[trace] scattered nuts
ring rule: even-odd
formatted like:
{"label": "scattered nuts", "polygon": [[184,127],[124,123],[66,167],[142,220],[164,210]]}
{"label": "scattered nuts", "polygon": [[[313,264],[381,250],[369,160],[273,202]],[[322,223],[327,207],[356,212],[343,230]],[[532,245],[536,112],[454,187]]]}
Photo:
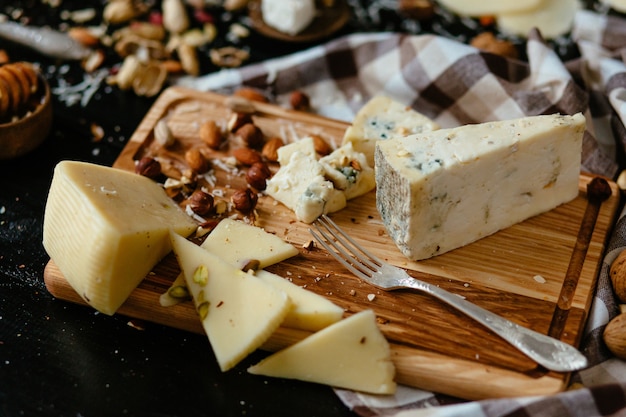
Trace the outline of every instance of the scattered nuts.
{"label": "scattered nuts", "polygon": [[249,147],[254,148],[261,146],[264,142],[264,137],[262,132],[257,126],[252,123],[247,123],[236,130],[235,134],[238,138],[242,140],[245,145]]}
{"label": "scattered nuts", "polygon": [[158,179],[162,173],[161,169],[161,165],[159,161],[151,157],[144,157],[135,162],[135,172],[140,175],[153,179]]}
{"label": "scattered nuts", "polygon": [[105,54],[103,50],[98,49],[93,51],[88,55],[86,59],[83,60],[82,65],[83,69],[88,73],[92,73],[97,69],[101,67],[104,62],[105,58]]}
{"label": "scattered nuts", "polygon": [[103,19],[107,22],[113,24],[118,24],[123,23],[129,21],[138,15],[138,10],[136,10],[131,0],[113,0],[106,4],[103,10]]}
{"label": "scattered nuts", "polygon": [[213,208],[214,203],[214,199],[212,195],[201,190],[195,190],[189,198],[187,202],[188,207],[195,213],[202,216],[208,214]]}
{"label": "scattered nuts", "polygon": [[263,157],[267,160],[271,162],[276,162],[278,159],[278,149],[284,145],[282,138],[274,137],[265,142],[261,153]]}
{"label": "scattered nuts", "polygon": [[199,61],[197,55],[196,48],[193,46],[186,43],[181,43],[177,49],[178,56],[180,60],[183,69],[187,74],[195,76],[199,75],[200,71]]}
{"label": "scattered nuts", "polygon": [[222,144],[224,140],[222,133],[217,125],[214,120],[208,120],[200,126],[199,133],[200,139],[210,148],[215,150],[219,149]]}
{"label": "scattered nuts", "polygon": [[141,65],[141,69],[135,76],[132,82],[133,91],[139,96],[151,97],[154,96],[160,92],[166,80],[167,72],[163,66],[155,62],[152,61],[145,64]]}
{"label": "scattered nuts", "polygon": [[192,148],[185,152],[185,160],[192,171],[196,173],[203,173],[209,170],[209,163],[202,153],[198,148]]}
{"label": "scattered nuts", "polygon": [[315,150],[319,155],[324,156],[329,154],[333,151],[331,147],[321,136],[317,135],[310,135],[313,140]]}
{"label": "scattered nuts", "polygon": [[181,0],[163,0],[161,5],[162,11],[163,25],[166,30],[172,33],[176,34],[184,32],[189,26],[189,18],[186,11],[185,6]]}
{"label": "scattered nuts", "polygon": [[487,52],[514,59],[518,57],[518,52],[514,44],[508,41],[499,39],[491,32],[482,32],[471,40],[470,45]]}
{"label": "scattered nuts", "polygon": [[255,113],[256,109],[253,103],[249,100],[242,97],[234,96],[229,96],[225,101],[225,105],[229,108],[234,112],[239,113],[246,113],[251,114]]}
{"label": "scattered nuts", "polygon": [[230,132],[234,132],[244,125],[249,123],[253,123],[252,116],[248,113],[234,112],[230,117],[227,123],[227,127]]}
{"label": "scattered nuts", "polygon": [[169,147],[175,143],[175,139],[167,123],[166,119],[160,119],[157,123],[154,128],[154,136],[156,143],[163,147]]}
{"label": "scattered nuts", "polygon": [[293,91],[290,96],[290,103],[291,107],[295,110],[302,111],[310,111],[310,100],[308,96],[301,91]]}
{"label": "scattered nuts", "polygon": [[253,149],[245,147],[241,147],[243,148],[238,148],[233,151],[233,155],[239,163],[243,165],[250,166],[258,162],[262,162],[262,157],[260,153]]}
{"label": "scattered nuts", "polygon": [[249,53],[244,50],[229,46],[215,49],[211,49],[209,55],[211,60],[214,65],[221,67],[233,68],[241,66],[243,62],[249,59]]}
{"label": "scattered nuts", "polygon": [[621,314],[612,319],[607,325],[603,333],[603,339],[608,349],[617,357],[621,359],[626,359],[626,313],[621,313]]}
{"label": "scattered nuts", "polygon": [[610,269],[610,276],[612,283],[614,291],[617,297],[621,302],[626,303],[626,250],[623,250],[612,263]]}
{"label": "scattered nuts", "polygon": [[233,94],[233,96],[240,97],[244,98],[248,100],[260,102],[265,102],[263,103],[269,102],[268,98],[263,94],[257,90],[252,88],[247,87],[243,87],[236,90]]}
{"label": "scattered nuts", "polygon": [[256,193],[247,187],[246,189],[239,190],[235,191],[231,197],[231,201],[235,209],[243,213],[248,213],[254,210],[258,201],[258,197]]}
{"label": "scattered nuts", "polygon": [[82,27],[74,27],[69,29],[67,33],[69,37],[81,44],[88,47],[94,47],[98,45],[100,41],[98,37],[91,32],[88,28]]}
{"label": "scattered nuts", "polygon": [[271,172],[268,166],[263,162],[256,162],[250,166],[246,174],[246,180],[249,185],[258,190],[262,191],[266,189],[266,182],[271,176]]}

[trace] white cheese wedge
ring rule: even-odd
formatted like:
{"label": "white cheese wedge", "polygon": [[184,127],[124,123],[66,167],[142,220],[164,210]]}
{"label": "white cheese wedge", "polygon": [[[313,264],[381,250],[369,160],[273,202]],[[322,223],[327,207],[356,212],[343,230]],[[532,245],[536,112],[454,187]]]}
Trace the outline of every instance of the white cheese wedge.
{"label": "white cheese wedge", "polygon": [[343,309],[324,297],[290,282],[286,279],[270,272],[263,270],[255,271],[255,275],[263,281],[284,291],[290,299],[292,304],[292,308],[286,316],[281,326],[311,331],[317,331],[339,321],[343,316]]}
{"label": "white cheese wedge", "polygon": [[376,149],[376,190],[377,207],[389,235],[407,257],[414,260],[425,259],[463,246],[571,200],[577,196],[581,161],[582,140],[585,128],[585,118],[581,113],[573,116],[550,115],[465,126],[379,142]]}
{"label": "white cheese wedge", "polygon": [[262,17],[265,23],[273,28],[290,35],[296,35],[301,32],[310,25],[314,18],[316,13],[315,0],[262,0],[261,5]]}
{"label": "white cheese wedge", "polygon": [[227,262],[241,269],[251,260],[259,260],[259,268],[264,268],[299,254],[298,249],[277,236],[266,231],[262,228],[233,219],[225,218],[213,229],[201,245],[201,247],[211,252]]}
{"label": "white cheese wedge", "polygon": [[480,17],[481,16],[491,16],[502,13],[509,13],[534,9],[540,6],[546,0],[437,0],[437,2],[452,12],[462,16]]}
{"label": "white cheese wedge", "polygon": [[346,199],[349,200],[367,193],[375,188],[375,180],[374,169],[368,163],[364,154],[354,150],[352,142],[348,142],[335,150],[330,154],[321,158],[319,161],[325,170],[326,177],[332,181],[335,189],[343,191]]}
{"label": "white cheese wedge", "polygon": [[375,143],[380,140],[384,140],[394,137],[405,136],[439,129],[439,125],[427,117],[409,107],[386,96],[375,96],[366,103],[357,113],[351,125],[346,131],[343,138],[342,145],[352,143],[354,150],[365,154],[369,166],[374,167],[374,157]]}
{"label": "white cheese wedge", "polygon": [[222,372],[230,369],[265,342],[279,326],[291,307],[290,301],[286,293],[227,263],[208,251],[178,235],[172,234],[172,245],[184,275],[189,290],[218,363]]}
{"label": "white cheese wedge", "polygon": [[499,30],[504,33],[521,36],[527,36],[530,31],[534,28],[539,29],[543,37],[547,39],[552,39],[565,34],[571,30],[576,13],[580,8],[580,3],[576,0],[544,0],[540,6],[531,10],[515,12],[502,12],[496,14],[496,20]]}
{"label": "white cheese wedge", "polygon": [[163,257],[171,251],[170,229],[182,235],[190,235],[198,225],[172,201],[158,184],[143,176],[117,169],[77,161],[61,161],[55,168],[45,210],[43,228],[43,246],[67,281],[86,302],[100,312],[110,315],[114,314],[140,282]]}
{"label": "white cheese wedge", "polygon": [[336,387],[376,394],[393,394],[397,388],[394,380],[395,368],[391,360],[389,344],[377,326],[375,315],[372,310],[364,310],[321,330],[293,345],[268,357],[247,370],[253,374],[294,379],[325,384]]}
{"label": "white cheese wedge", "polygon": [[306,155],[316,159],[317,157],[313,139],[309,135],[299,140],[285,145],[278,148],[277,152],[278,162],[280,166],[286,166],[289,162],[292,156],[295,152],[299,152]]}

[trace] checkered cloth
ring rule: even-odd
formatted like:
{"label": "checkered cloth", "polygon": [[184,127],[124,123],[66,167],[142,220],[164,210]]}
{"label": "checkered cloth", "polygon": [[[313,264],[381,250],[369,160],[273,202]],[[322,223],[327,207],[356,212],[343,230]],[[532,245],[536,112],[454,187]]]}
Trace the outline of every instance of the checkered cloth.
{"label": "checkered cloth", "polygon": [[[583,144],[583,170],[615,178],[623,168],[626,136],[626,67],[622,59],[626,50],[626,21],[582,10],[577,15],[572,35],[580,50],[581,57],[566,63],[545,43],[538,32],[529,33],[527,47],[528,62],[515,61],[482,52],[465,44],[433,35],[411,35],[392,33],[355,34],[292,55],[237,69],[226,70],[203,77],[179,79],[179,84],[198,89],[228,93],[243,85],[262,89],[278,103],[287,105],[289,94],[294,90],[302,90],[310,96],[313,109],[321,115],[349,121],[363,104],[376,94],[385,94],[412,107],[438,122],[442,127],[552,113],[573,114],[581,111],[587,116],[588,127]],[[619,307],[613,293],[609,276],[609,266],[626,244],[626,214],[621,213],[603,262],[591,314],[581,348],[590,360],[591,367],[572,376],[573,389],[560,394],[544,397],[455,402],[435,394],[401,386],[395,397],[374,397],[343,390],[336,391],[344,403],[362,416],[480,416],[491,417],[508,415],[559,416],[626,416],[626,363],[613,357],[603,344],[601,334],[608,321],[619,313]]]}

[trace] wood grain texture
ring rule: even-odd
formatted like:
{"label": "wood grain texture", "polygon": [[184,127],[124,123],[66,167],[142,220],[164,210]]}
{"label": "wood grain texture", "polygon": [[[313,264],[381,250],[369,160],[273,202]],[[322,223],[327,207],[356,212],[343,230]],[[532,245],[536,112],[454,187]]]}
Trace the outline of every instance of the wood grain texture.
{"label": "wood grain texture", "polygon": [[[370,308],[376,312],[380,328],[391,344],[398,382],[467,399],[556,393],[566,386],[569,375],[545,371],[494,334],[449,307],[426,295],[411,291],[383,292],[362,282],[347,271],[322,249],[304,247],[311,239],[307,225],[296,221],[292,212],[266,196],[261,196],[258,207],[258,225],[298,247],[299,255],[267,269],[331,300],[345,309],[346,315]],[[428,260],[413,262],[403,256],[386,233],[375,207],[375,196],[373,192],[351,201],[346,209],[334,214],[332,218],[360,243],[392,264],[405,268],[414,276],[442,287],[521,325],[547,334],[570,262],[575,254],[577,238],[587,206],[586,186],[592,177],[584,174],[580,176],[580,195],[571,202],[464,247]],[[183,152],[199,143],[197,131],[202,121],[211,118],[223,126],[231,111],[223,104],[226,97],[174,87],[165,91],[147,114],[114,166],[131,171],[137,158],[155,153],[175,160],[174,166],[184,170]],[[619,202],[618,188],[610,182],[612,195],[600,205],[566,317],[563,324],[560,339],[575,346],[579,344],[590,307],[606,240],[611,229]],[[157,300],[179,272],[174,255],[161,261],[117,313],[198,333],[203,332],[191,302],[164,309]],[[339,145],[347,124],[266,104],[256,104],[255,121],[267,136],[279,136],[290,142],[311,133],[319,134],[335,145]],[[84,303],[68,284],[54,263],[50,261],[44,273],[49,292],[60,299]],[[165,152],[154,146],[152,128],[164,116],[180,144]],[[277,350],[305,337],[308,333],[281,327],[265,345],[264,349]],[[218,184],[229,184],[235,189],[243,184],[240,176],[216,170]]]}

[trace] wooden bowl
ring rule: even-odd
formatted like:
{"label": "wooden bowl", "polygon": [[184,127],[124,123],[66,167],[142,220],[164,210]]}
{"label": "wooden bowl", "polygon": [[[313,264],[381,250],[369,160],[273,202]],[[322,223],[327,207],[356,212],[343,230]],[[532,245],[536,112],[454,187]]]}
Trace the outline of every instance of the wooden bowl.
{"label": "wooden bowl", "polygon": [[53,112],[51,101],[51,94],[49,86],[46,80],[39,73],[38,77],[39,89],[34,100],[36,100],[36,104],[33,109],[18,119],[3,123],[0,123],[0,160],[6,160],[18,157],[30,152],[39,146],[47,137],[51,129]]}

